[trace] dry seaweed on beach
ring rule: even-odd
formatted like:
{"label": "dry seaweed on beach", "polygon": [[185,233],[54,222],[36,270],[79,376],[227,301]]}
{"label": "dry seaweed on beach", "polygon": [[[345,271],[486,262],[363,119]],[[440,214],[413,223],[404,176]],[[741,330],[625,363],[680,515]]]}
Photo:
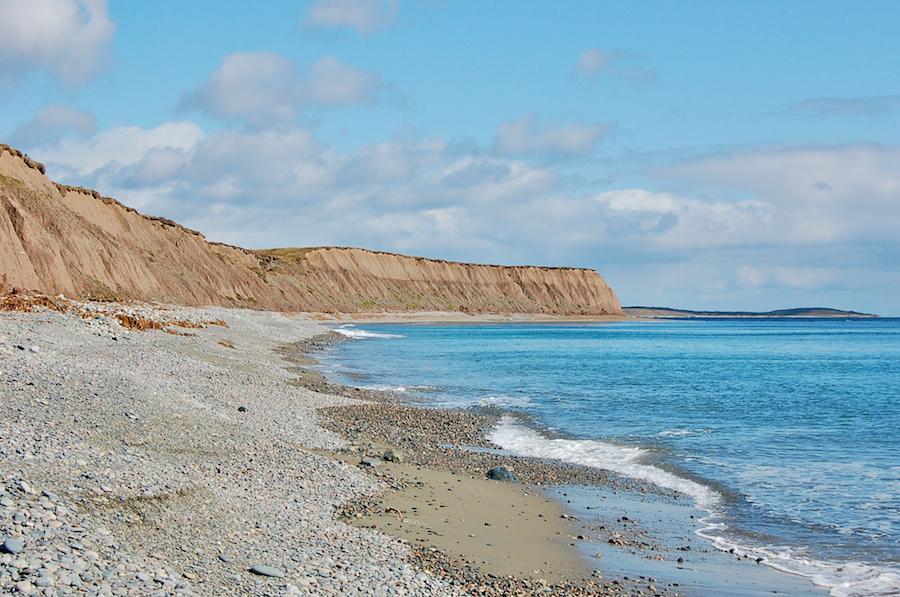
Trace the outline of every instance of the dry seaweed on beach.
{"label": "dry seaweed on beach", "polygon": [[85,319],[101,317],[111,317],[117,320],[119,325],[126,329],[139,331],[156,330],[165,330],[172,334],[183,335],[187,334],[166,329],[171,326],[192,329],[202,329],[210,325],[228,328],[228,324],[219,318],[213,319],[197,315],[189,311],[178,312],[170,309],[108,301],[77,301],[61,296],[52,297],[42,293],[15,291],[0,294],[0,312],[16,312],[25,313],[48,310],[66,314],[73,314]]}

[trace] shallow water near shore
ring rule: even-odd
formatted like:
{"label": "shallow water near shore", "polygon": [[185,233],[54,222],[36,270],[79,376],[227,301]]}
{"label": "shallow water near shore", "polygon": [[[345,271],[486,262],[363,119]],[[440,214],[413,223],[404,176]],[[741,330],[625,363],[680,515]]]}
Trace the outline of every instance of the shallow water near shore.
{"label": "shallow water near shore", "polygon": [[336,344],[323,355],[321,368],[334,382],[403,392],[414,402],[446,407],[494,409],[509,414],[491,434],[493,443],[520,455],[557,458],[610,470],[689,495],[706,523],[697,533],[712,546],[741,554],[806,577],[837,595],[878,595],[900,590],[900,444],[895,430],[900,411],[900,321],[893,319],[839,320],[748,320],[744,319],[592,324],[362,325],[337,329],[359,341]]}

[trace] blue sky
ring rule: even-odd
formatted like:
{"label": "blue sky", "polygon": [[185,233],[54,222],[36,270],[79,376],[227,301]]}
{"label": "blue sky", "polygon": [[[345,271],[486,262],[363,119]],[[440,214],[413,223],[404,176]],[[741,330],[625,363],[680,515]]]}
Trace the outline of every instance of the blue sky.
{"label": "blue sky", "polygon": [[134,2],[94,0],[0,0],[0,139],[46,163],[53,180],[90,187],[148,214],[168,217],[203,232],[208,239],[249,247],[341,245],[471,262],[589,267],[603,274],[626,305],[662,305],[696,309],[768,309],[819,305],[900,316],[900,5],[895,2],[558,2],[371,0]]}

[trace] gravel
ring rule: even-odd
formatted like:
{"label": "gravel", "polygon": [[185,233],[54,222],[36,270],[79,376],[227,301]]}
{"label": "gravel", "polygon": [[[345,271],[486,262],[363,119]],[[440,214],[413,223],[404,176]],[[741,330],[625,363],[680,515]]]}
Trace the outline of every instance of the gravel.
{"label": "gravel", "polygon": [[[585,470],[459,449],[454,445],[486,446],[483,431],[495,420],[489,416],[406,407],[387,395],[329,384],[305,368],[304,351],[338,340],[321,326],[271,313],[214,308],[204,309],[88,303],[44,297],[31,303],[7,294],[0,319],[0,595],[343,595],[400,596],[638,594],[633,587],[594,586],[590,588],[533,586],[529,582],[484,576],[464,563],[450,561],[440,552],[415,550],[403,540],[341,522],[348,509],[390,489],[373,466],[363,470],[309,451],[353,452],[384,459],[382,447],[375,453],[369,439],[378,438],[396,449],[388,457],[475,474],[498,465],[512,468],[524,482],[551,483],[585,479]],[[605,475],[595,471],[588,482],[609,482]]]}
{"label": "gravel", "polygon": [[[353,404],[352,399],[316,393],[294,385],[275,348],[324,332],[324,328],[270,313],[220,309],[135,308],[101,304],[65,313],[50,311],[0,313],[0,538],[7,553],[0,554],[0,595],[458,595],[462,592],[410,565],[411,548],[385,535],[340,523],[333,513],[351,501],[384,488],[357,468],[306,451],[343,449],[345,440],[319,426],[316,409]],[[124,310],[165,323],[169,327],[140,331],[127,329],[115,314]],[[252,568],[281,571],[283,578],[250,573]]]}

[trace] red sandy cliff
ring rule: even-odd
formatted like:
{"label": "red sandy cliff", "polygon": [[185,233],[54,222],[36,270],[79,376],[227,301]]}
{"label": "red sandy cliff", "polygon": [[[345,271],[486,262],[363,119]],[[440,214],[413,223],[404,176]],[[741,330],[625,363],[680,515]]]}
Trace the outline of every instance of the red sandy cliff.
{"label": "red sandy cliff", "polygon": [[156,301],[187,305],[213,305],[285,311],[360,312],[446,310],[474,312],[622,315],[619,300],[601,276],[593,270],[566,268],[510,267],[456,263],[346,248],[248,250],[206,241],[202,235],[170,221],[143,215],[93,191],[57,185],[44,176],[44,167],[5,145],[0,145],[0,291],[21,288],[72,297]]}

